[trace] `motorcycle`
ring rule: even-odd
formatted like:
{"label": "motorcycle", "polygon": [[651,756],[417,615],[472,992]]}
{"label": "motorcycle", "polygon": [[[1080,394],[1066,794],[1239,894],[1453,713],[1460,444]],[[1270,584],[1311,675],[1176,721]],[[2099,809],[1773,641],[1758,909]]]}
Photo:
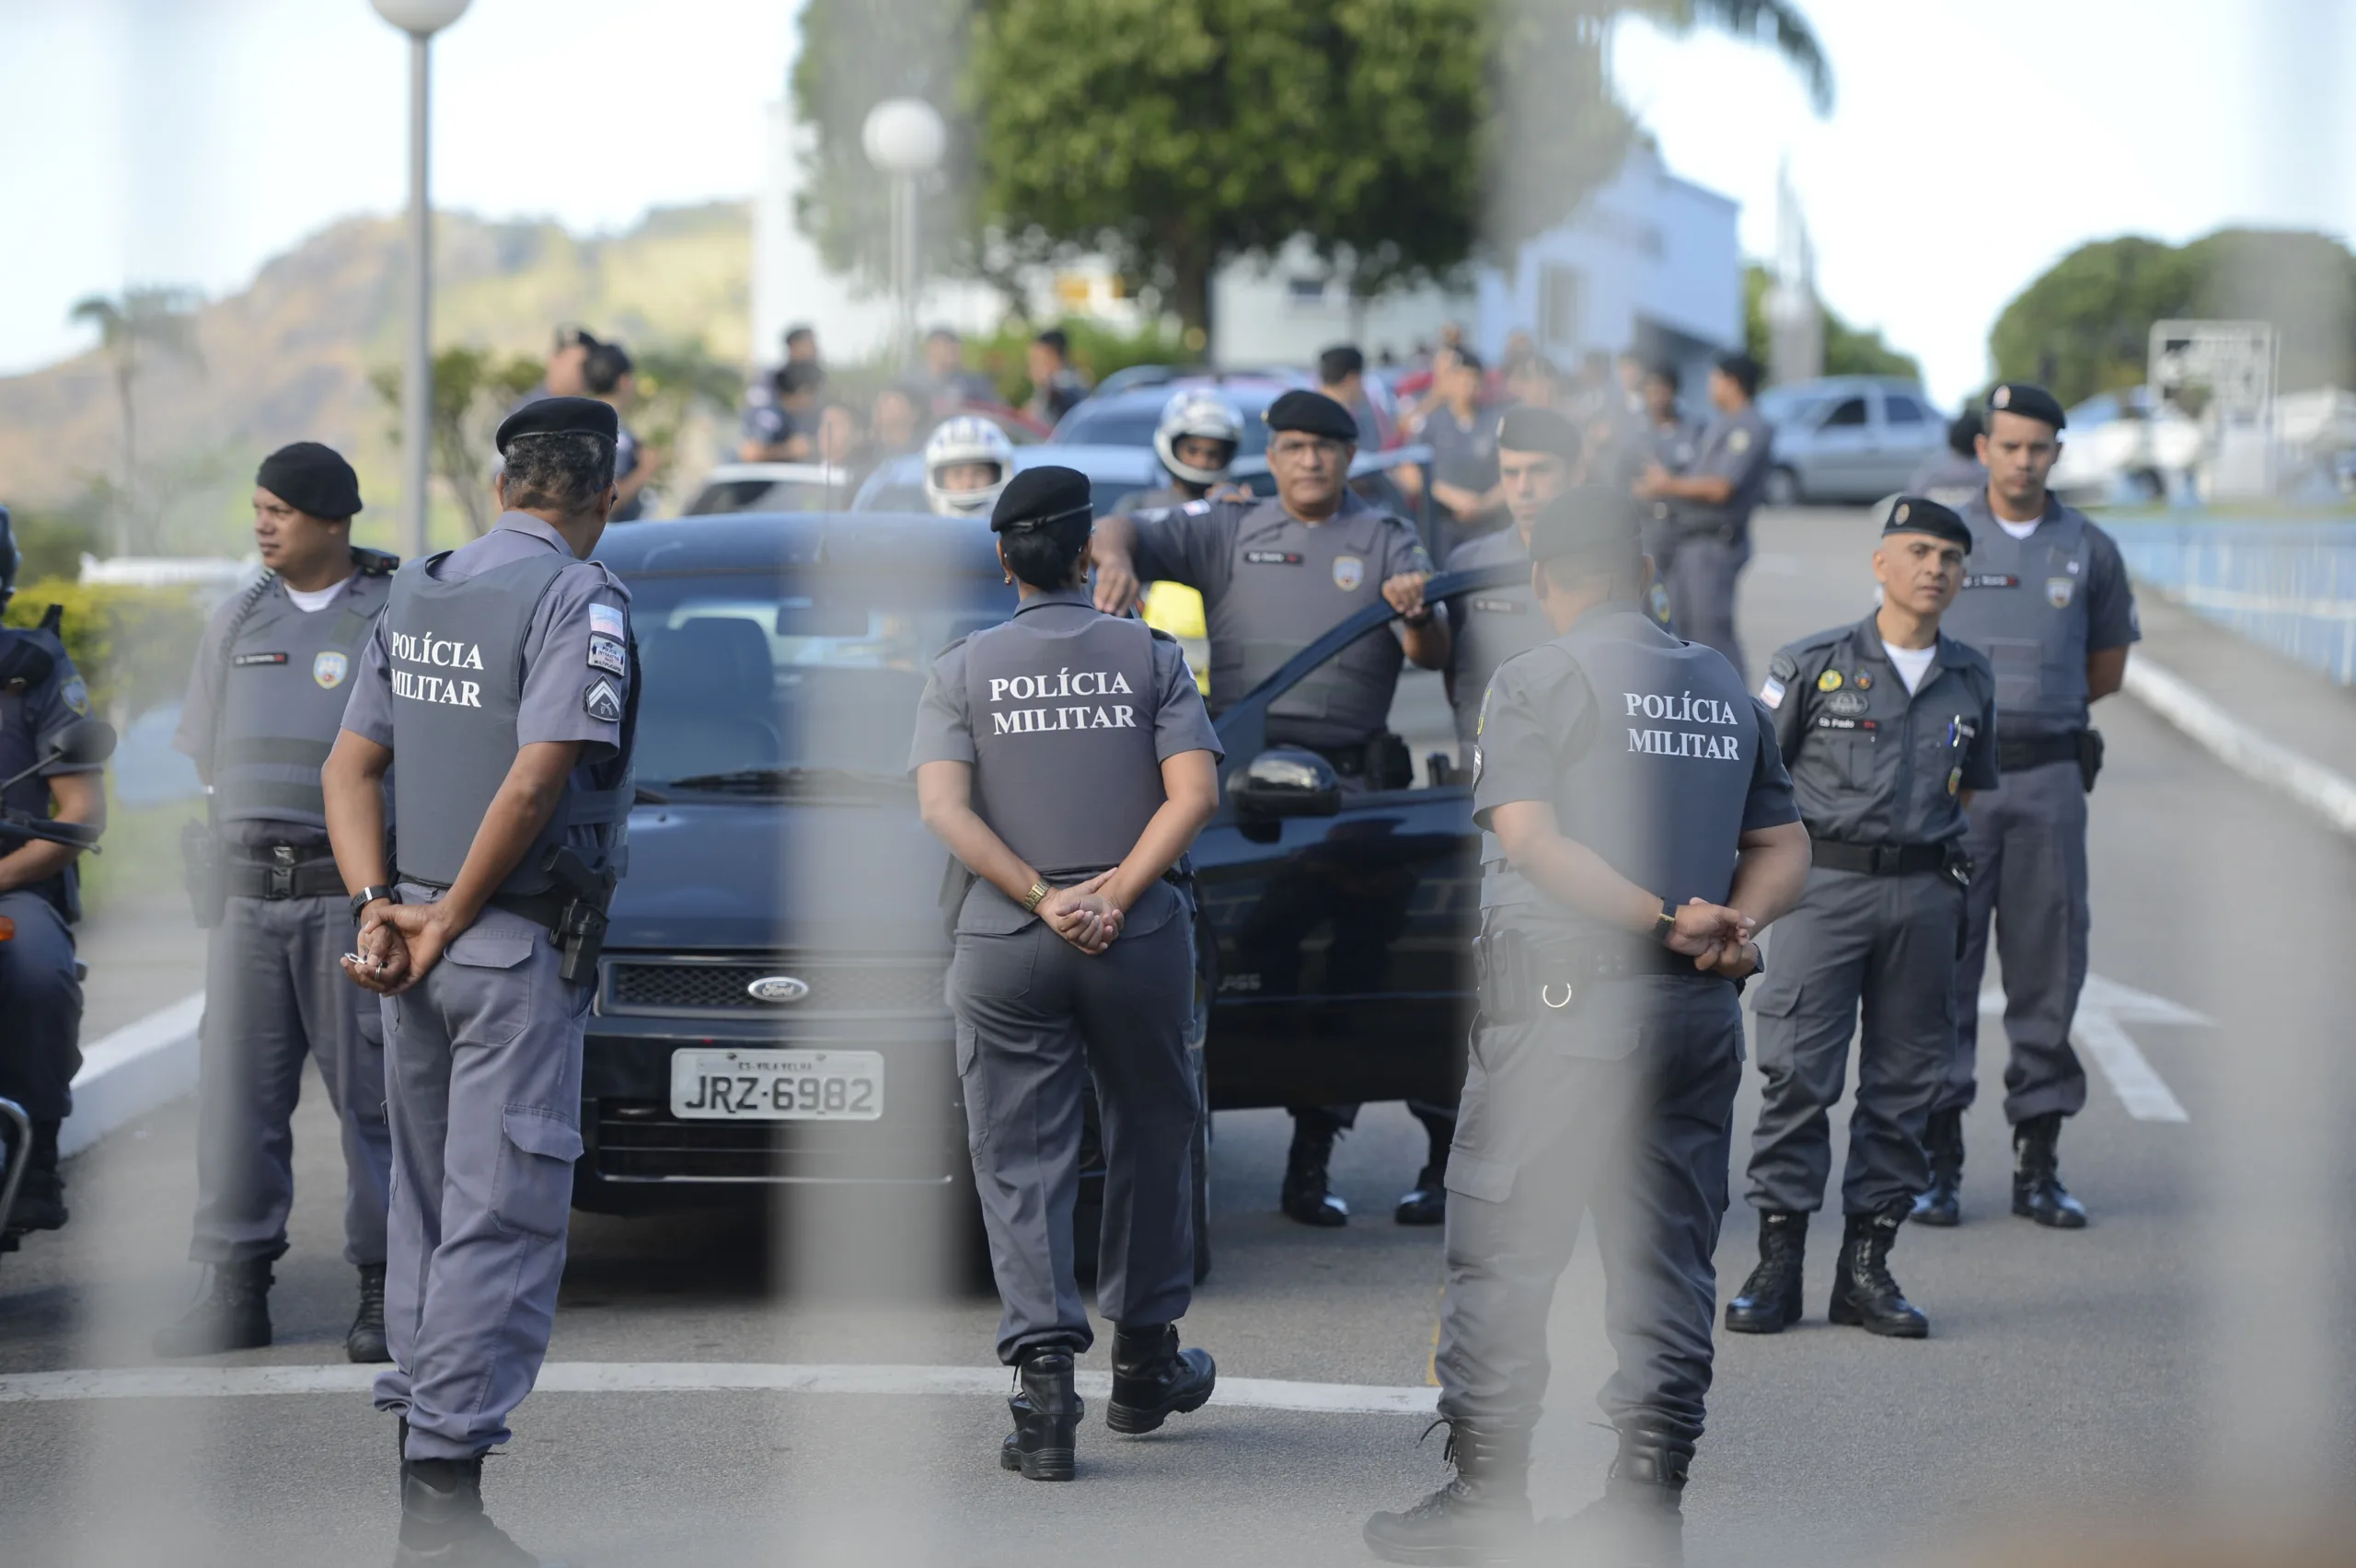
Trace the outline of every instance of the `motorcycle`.
{"label": "motorcycle", "polygon": [[[101,720],[85,719],[63,727],[51,737],[42,757],[18,775],[0,782],[0,791],[43,768],[62,763],[83,767],[101,765],[110,757],[118,742],[114,729]],[[0,1222],[13,1213],[17,1193],[30,1160],[32,1130],[29,1115],[15,1101],[0,1097]],[[0,850],[16,847],[11,841],[37,839],[98,853],[100,830],[80,824],[40,817],[25,812],[0,808]],[[0,1225],[0,1254],[16,1250],[20,1231]],[[15,923],[0,916],[0,945],[14,940]]]}

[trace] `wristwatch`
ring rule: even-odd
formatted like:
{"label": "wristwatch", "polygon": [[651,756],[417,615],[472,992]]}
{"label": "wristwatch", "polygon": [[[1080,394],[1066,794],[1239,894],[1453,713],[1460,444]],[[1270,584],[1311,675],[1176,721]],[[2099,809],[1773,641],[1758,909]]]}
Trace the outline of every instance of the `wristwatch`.
{"label": "wristwatch", "polygon": [[1665,946],[1675,930],[1675,916],[1664,899],[1650,933],[1654,940]]}
{"label": "wristwatch", "polygon": [[1025,913],[1035,914],[1038,906],[1052,890],[1044,880],[1037,880],[1022,900]]}
{"label": "wristwatch", "polygon": [[350,902],[350,916],[356,922],[368,905],[379,899],[398,903],[398,894],[393,887],[385,885],[371,885],[352,895]]}

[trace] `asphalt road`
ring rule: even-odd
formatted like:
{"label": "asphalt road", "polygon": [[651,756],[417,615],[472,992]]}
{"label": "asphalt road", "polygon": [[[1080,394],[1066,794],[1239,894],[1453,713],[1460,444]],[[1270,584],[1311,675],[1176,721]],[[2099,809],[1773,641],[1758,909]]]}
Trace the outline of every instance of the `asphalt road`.
{"label": "asphalt road", "polygon": [[[2005,1214],[2006,1134],[1992,1103],[1970,1117],[1963,1228],[1904,1233],[1893,1265],[1934,1324],[1928,1343],[1888,1343],[1822,1321],[1838,1220],[1819,1218],[1810,1256],[1809,1321],[1776,1339],[1723,1339],[1711,1426],[1687,1501],[1694,1563],[2012,1559],[1990,1537],[2043,1533],[2053,1519],[2124,1519],[2130,1531],[2234,1505],[2298,1507],[2356,1476],[2356,1388],[2344,1196],[2351,1188],[2344,972],[2356,946],[2356,847],[2211,759],[2149,715],[2117,698],[2100,709],[2112,759],[2094,802],[2095,972],[2215,1021],[2121,1024],[2187,1119],[2138,1120],[2102,1075],[2063,1142],[2064,1172],[2096,1216],[2083,1234],[2046,1233]],[[1082,1426],[1080,1484],[1040,1487],[997,1470],[1003,1414],[995,1394],[623,1390],[536,1394],[487,1484],[494,1515],[537,1550],[603,1564],[1360,1563],[1363,1516],[1410,1502],[1445,1474],[1417,1415],[1212,1407],[1139,1441]],[[145,1366],[144,1333],[186,1297],[192,1117],[179,1106],[112,1138],[72,1170],[73,1227],[0,1263],[0,1556],[7,1564],[308,1564],[385,1561],[396,1516],[389,1424],[356,1392],[28,1401],[5,1374]],[[843,1202],[775,1234],[762,1221],[579,1219],[550,1362],[987,1367],[996,1302],[891,1266],[927,1254],[930,1214]],[[1358,1217],[1342,1232],[1306,1232],[1272,1212],[1288,1124],[1276,1113],[1222,1113],[1212,1169],[1217,1266],[1184,1327],[1234,1378],[1401,1389],[1426,1384],[1439,1283],[1438,1234],[1392,1226],[1388,1207],[1421,1159],[1421,1132],[1398,1106],[1373,1107],[1336,1158],[1336,1182]],[[352,1279],[339,1255],[336,1145],[314,1083],[298,1124],[300,1199],[274,1304],[281,1343],[217,1366],[338,1366]],[[1743,606],[1754,677],[1777,641],[1865,613],[1870,541],[1854,513],[1767,516]],[[1542,1512],[1565,1512],[1596,1494],[1611,1444],[1590,1401],[1608,1368],[1593,1258],[1582,1252],[1557,1298],[1554,1392],[1532,1483]],[[1739,1106],[1735,1207],[1720,1254],[1722,1294],[1749,1269],[1754,1230],[1738,1194],[1756,1079]],[[1983,1028],[1982,1081],[2002,1076],[2001,1028]]]}

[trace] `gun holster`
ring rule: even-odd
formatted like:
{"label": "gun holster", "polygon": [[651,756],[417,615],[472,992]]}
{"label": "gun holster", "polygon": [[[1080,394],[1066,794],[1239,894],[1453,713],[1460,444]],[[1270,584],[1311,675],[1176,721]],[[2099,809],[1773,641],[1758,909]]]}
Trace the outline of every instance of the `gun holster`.
{"label": "gun holster", "polygon": [[1484,931],[1475,941],[1473,950],[1477,997],[1483,1021],[1496,1026],[1520,1022],[1527,1017],[1530,986],[1530,956],[1527,940],[1519,930]]}
{"label": "gun holster", "polygon": [[1976,866],[1970,856],[1964,851],[1959,841],[1951,841],[1946,847],[1940,874],[1956,883],[1960,888],[1969,890]]}
{"label": "gun holster", "polygon": [[2076,736],[2077,760],[2085,792],[2091,793],[2103,765],[2106,748],[2103,736],[2098,730],[2088,728],[2079,732]]}
{"label": "gun holster", "polygon": [[185,883],[196,926],[210,929],[221,922],[227,894],[225,863],[221,838],[205,824],[192,821],[182,824],[180,841]]}
{"label": "gun holster", "polygon": [[618,879],[611,866],[594,873],[574,849],[560,846],[549,849],[541,868],[553,878],[555,892],[564,898],[550,929],[562,952],[560,976],[568,983],[580,984],[594,979],[609,922],[606,911]]}

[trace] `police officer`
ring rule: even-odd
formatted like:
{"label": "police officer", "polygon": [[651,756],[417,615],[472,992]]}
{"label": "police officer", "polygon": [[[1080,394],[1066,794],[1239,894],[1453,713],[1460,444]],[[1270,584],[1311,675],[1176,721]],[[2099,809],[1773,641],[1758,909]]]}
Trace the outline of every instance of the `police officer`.
{"label": "police officer", "polygon": [[1992,388],[1976,452],[1989,473],[1986,487],[1959,511],[1973,537],[1961,591],[1944,623],[1947,634],[1986,652],[1996,669],[2002,790],[1971,810],[1965,848],[1975,866],[1967,908],[1966,940],[1957,975],[1958,1040],[1952,1066],[1928,1128],[1934,1178],[1916,1217],[1933,1225],[1958,1222],[1962,1112],[1975,1100],[1978,1006],[1992,912],[2003,966],[2010,1050],[2004,1111],[2014,1135],[2013,1213],[2054,1228],[2082,1228],[2086,1212],[2059,1180],[2057,1146],[2062,1122],[2085,1105],[2087,1078],[2068,1038],[2088,961],[2087,798],[2101,763],[2101,736],[2087,726],[2089,704],[2120,689],[2130,645],[2141,638],[2131,585],[2116,543],[2102,530],[2046,490],[2066,418],[2050,391],[2023,382]]}
{"label": "police officer", "polygon": [[[1496,436],[1499,480],[1511,525],[1456,546],[1445,565],[1449,572],[1511,563],[1527,568],[1530,531],[1536,515],[1571,483],[1582,449],[1577,432],[1565,417],[1548,409],[1515,408],[1499,418]],[[1464,767],[1469,769],[1482,699],[1494,671],[1506,660],[1551,638],[1552,633],[1526,582],[1457,596],[1447,605],[1453,643],[1447,682]]]}
{"label": "police officer", "polygon": [[[583,1036],[606,903],[624,865],[635,687],[626,590],[603,566],[587,560],[614,505],[615,410],[594,399],[553,397],[514,412],[499,428],[501,517],[483,538],[402,568],[365,651],[323,782],[332,845],[363,929],[346,973],[385,996],[394,1172],[386,1313],[394,1365],[376,1380],[377,1407],[402,1414],[401,1562],[535,1562],[484,1517],[480,1496],[482,1454],[509,1437],[506,1416],[528,1393],[545,1354],[564,1256],[581,1098]],[[398,836],[398,876],[385,863],[382,781],[389,768]]]}
{"label": "police officer", "polygon": [[1737,984],[1759,967],[1754,934],[1798,897],[1808,855],[1769,717],[1716,651],[1662,633],[1634,603],[1645,581],[1636,508],[1616,487],[1579,487],[1553,502],[1532,525],[1533,592],[1557,638],[1501,665],[1489,688],[1475,768],[1474,815],[1499,847],[1484,869],[1480,1020],[1448,1173],[1447,1272],[1436,1365],[1455,1477],[1413,1509],[1370,1518],[1364,1536],[1377,1555],[1403,1563],[1505,1561],[1528,1526],[1527,1465],[1549,1375],[1546,1326],[1553,1286],[1570,1254],[1584,1209],[1593,1211],[1607,1280],[1606,1323],[1620,1366],[1600,1400],[1620,1436],[1604,1498],[1575,1519],[1565,1547],[1600,1549],[1595,1561],[1676,1563],[1681,1490],[1703,1424],[1713,1359],[1714,1264],[1742,1048]]}
{"label": "police officer", "polygon": [[1692,467],[1702,430],[1685,417],[1680,405],[1681,376],[1676,364],[1665,360],[1647,363],[1643,372],[1640,393],[1648,458],[1672,475],[1681,475]]}
{"label": "police officer", "polygon": [[1669,502],[1665,534],[1673,554],[1661,567],[1679,634],[1717,648],[1740,674],[1745,667],[1734,622],[1737,578],[1750,555],[1750,522],[1772,467],[1772,429],[1753,405],[1761,370],[1748,355],[1734,352],[1718,360],[1709,378],[1709,398],[1715,411],[1699,439],[1690,468],[1680,474],[1658,463],[1648,467],[1634,488],[1639,498]]}
{"label": "police officer", "polygon": [[1108,1424],[1116,1433],[1145,1433],[1206,1402],[1216,1380],[1212,1359],[1200,1349],[1179,1350],[1175,1322],[1189,1305],[1193,1275],[1192,1164],[1203,1112],[1184,1039],[1194,989],[1191,900],[1172,873],[1217,805],[1219,745],[1176,642],[1136,622],[1099,613],[1087,594],[1090,482],[1075,469],[1043,465],[1018,475],[999,496],[990,519],[1002,564],[1021,600],[1010,621],[952,644],[933,663],[909,757],[925,821],[975,877],[959,908],[948,994],[958,1019],[958,1059],[976,1176],[1003,1311],[997,1351],[1019,1374],[1000,1462],[1034,1481],[1070,1481],[1074,1472],[1074,1361],[1093,1341],[1071,1263],[1084,1090],[1092,1077],[1100,1096],[1106,1170],[1099,1309],[1115,1326]]}
{"label": "police officer", "polygon": [[[1414,778],[1405,745],[1387,728],[1402,656],[1425,668],[1445,668],[1452,646],[1447,618],[1421,596],[1431,565],[1413,525],[1367,505],[1345,484],[1358,430],[1350,413],[1322,394],[1293,389],[1274,399],[1265,412],[1275,498],[1202,500],[1173,510],[1105,517],[1093,538],[1097,606],[1117,614],[1137,602],[1139,581],[1172,580],[1199,590],[1207,605],[1211,654],[1210,709],[1216,714],[1254,688],[1324,630],[1367,605],[1384,600],[1402,614],[1392,637],[1365,637],[1285,693],[1268,709],[1266,739],[1319,752],[1333,764],[1345,791],[1406,787]],[[1280,1199],[1283,1211],[1299,1223],[1328,1227],[1346,1224],[1347,1205],[1329,1190],[1328,1165],[1334,1140],[1355,1122],[1356,1106],[1294,1106],[1295,1132]],[[1444,1106],[1417,1105],[1430,1141],[1429,1168],[1443,1165],[1453,1120]]]}
{"label": "police officer", "polygon": [[1951,509],[1959,509],[1985,491],[1989,473],[1977,455],[1978,442],[1985,427],[1979,409],[1968,409],[1946,427],[1947,450],[1926,460],[1909,479],[1906,490],[1909,494],[1922,495]]}
{"label": "police officer", "polygon": [[1210,390],[1190,389],[1175,392],[1164,407],[1152,441],[1169,483],[1123,497],[1115,509],[1124,513],[1171,508],[1203,499],[1225,479],[1241,443],[1242,418],[1229,401]]}
{"label": "police officer", "polygon": [[1940,617],[1957,594],[1971,535],[1952,511],[1918,496],[1888,502],[1873,567],[1882,595],[1878,609],[1855,625],[1820,632],[1777,651],[1761,689],[1814,849],[1807,891],[1774,939],[1772,968],[1755,998],[1764,1101],[1755,1129],[1747,1199],[1759,1212],[1760,1264],[1726,1310],[1726,1327],[1736,1332],[1776,1333],[1801,1316],[1802,1262],[1808,1216],[1821,1206],[1831,1163],[1828,1114],[1840,1099],[1862,1004],[1859,1074],[1842,1198],[1846,1221],[1830,1319],[1894,1337],[1925,1337],[1928,1320],[1905,1298],[1887,1267],[1890,1245],[1929,1179],[1922,1133],[1954,1050],[1954,976],[1969,870],[1961,847],[1972,792],[1996,787],[1995,676],[1984,655],[1940,633]]}
{"label": "police officer", "polygon": [[[59,1126],[71,1110],[70,1085],[82,1062],[77,1041],[83,1002],[71,926],[80,917],[75,847],[0,831],[0,917],[13,923],[14,933],[0,948],[0,1097],[16,1101],[32,1122],[29,1159],[12,1208],[0,1218],[0,1251],[13,1250],[21,1232],[61,1228],[68,1220],[58,1148]],[[0,628],[0,804],[29,815],[102,830],[107,813],[99,764],[44,760],[60,732],[89,714],[90,698],[58,634],[55,610],[36,628]],[[0,506],[0,608],[13,596],[19,560],[8,510]]]}
{"label": "police officer", "polygon": [[329,844],[319,774],[341,724],[353,668],[385,604],[395,558],[350,546],[350,523],[363,504],[353,469],[331,448],[305,441],[275,451],[260,464],[252,501],[263,579],[215,610],[198,651],[174,744],[192,758],[209,789],[209,832],[198,837],[190,870],[200,921],[209,926],[206,1014],[201,1029],[197,1205],[190,1257],[212,1270],[210,1293],[153,1338],[156,1355],[172,1357],[253,1348],[272,1341],[267,1299],[294,1196],[291,1124],[306,1056],[316,1061],[341,1124],[345,1172],[344,1257],[360,1271],[360,1305],[345,1343],[352,1362],[387,1361],[383,1308],[390,1147],[385,1108],[382,1024],[375,1000],[344,980],[337,961],[351,946],[354,925]]}

